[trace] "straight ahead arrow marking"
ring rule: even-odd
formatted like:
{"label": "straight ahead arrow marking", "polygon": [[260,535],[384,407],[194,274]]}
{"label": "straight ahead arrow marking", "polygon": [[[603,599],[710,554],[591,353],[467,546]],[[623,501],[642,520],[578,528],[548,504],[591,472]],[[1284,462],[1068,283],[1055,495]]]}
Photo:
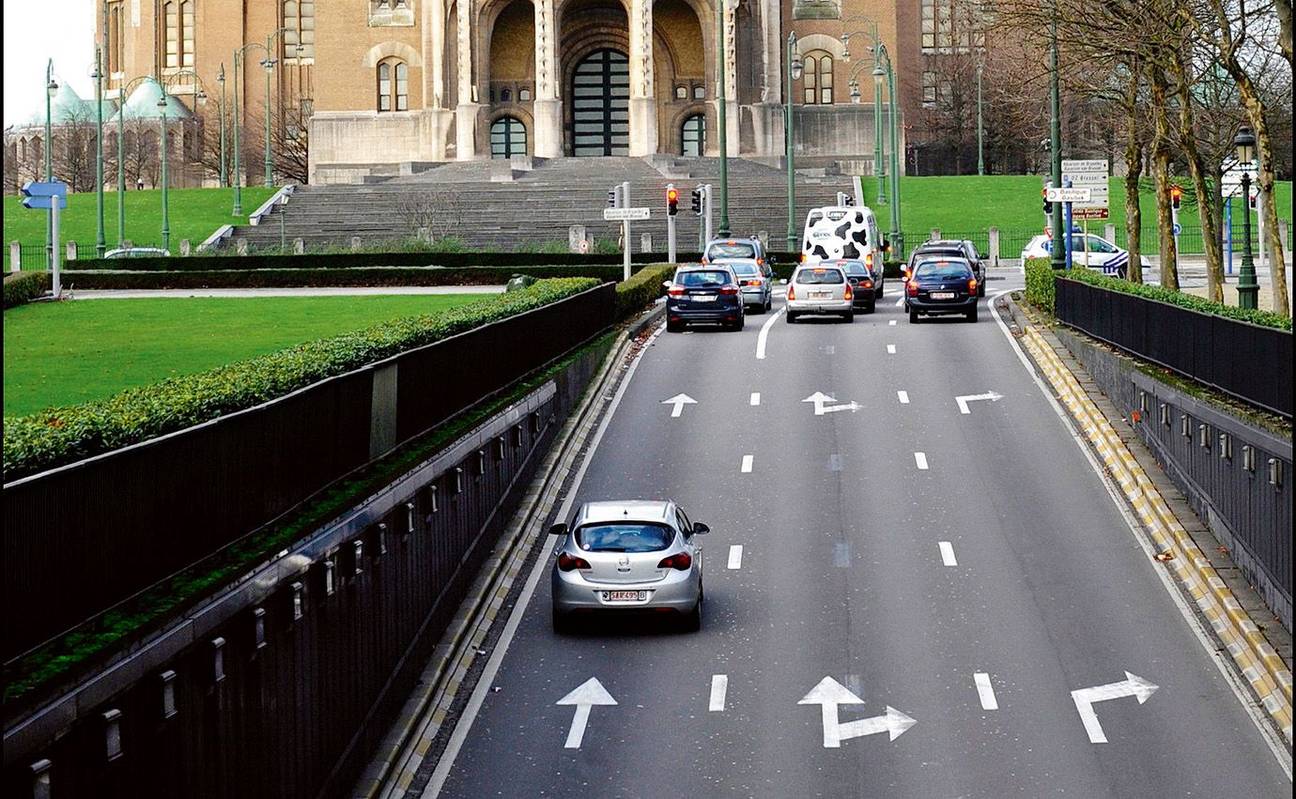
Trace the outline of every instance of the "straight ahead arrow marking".
{"label": "straight ahead arrow marking", "polygon": [[666,404],[674,406],[671,413],[671,418],[676,418],[681,416],[683,409],[686,404],[697,404],[695,400],[684,393],[680,393],[673,397],[666,400],[663,400],[661,404]]}
{"label": "straight ahead arrow marking", "polygon": [[606,690],[597,678],[592,677],[554,704],[561,706],[574,705],[576,710],[563,748],[576,749],[580,748],[588,721],[591,707],[595,705],[617,705],[616,701]]}
{"label": "straight ahead arrow marking", "polygon": [[820,704],[823,729],[823,747],[828,748],[840,748],[840,741],[886,731],[889,735],[892,742],[917,722],[914,719],[888,705],[884,715],[843,723],[839,722],[838,706],[844,704],[863,704],[863,700],[831,677],[825,677],[797,703],[804,705]]}

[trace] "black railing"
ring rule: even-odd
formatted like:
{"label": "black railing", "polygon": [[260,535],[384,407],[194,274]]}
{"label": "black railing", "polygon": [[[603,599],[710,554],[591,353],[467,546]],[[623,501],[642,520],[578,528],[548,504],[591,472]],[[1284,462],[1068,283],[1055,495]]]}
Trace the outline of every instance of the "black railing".
{"label": "black railing", "polygon": [[384,362],[320,382],[282,398],[180,432],[11,483],[4,487],[4,657],[5,662],[251,533],[400,442],[420,434],[562,354],[609,326],[613,320],[614,286],[605,284],[578,295],[405,353]]}
{"label": "black railing", "polygon": [[1291,418],[1293,399],[1291,332],[1260,326],[1058,277],[1055,281],[1055,313],[1062,322],[1147,360],[1252,404]]}

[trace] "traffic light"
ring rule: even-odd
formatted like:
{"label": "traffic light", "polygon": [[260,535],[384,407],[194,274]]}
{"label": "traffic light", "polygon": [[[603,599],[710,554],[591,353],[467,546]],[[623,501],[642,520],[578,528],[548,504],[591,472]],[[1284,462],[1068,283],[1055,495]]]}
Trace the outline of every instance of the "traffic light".
{"label": "traffic light", "polygon": [[703,197],[704,189],[699,186],[692,190],[691,197],[691,210],[697,215],[702,215],[703,211]]}
{"label": "traffic light", "polygon": [[1047,188],[1041,190],[1041,195],[1043,199],[1043,213],[1046,215],[1051,215],[1053,210],[1052,206],[1053,204],[1047,198]]}
{"label": "traffic light", "polygon": [[608,191],[607,196],[607,204],[609,208],[618,208],[618,198],[619,192],[617,188]]}
{"label": "traffic light", "polygon": [[668,216],[673,216],[677,215],[678,197],[678,191],[672,186],[667,189],[666,196]]}
{"label": "traffic light", "polygon": [[1174,210],[1180,210],[1183,192],[1182,188],[1177,185],[1171,186],[1171,203]]}

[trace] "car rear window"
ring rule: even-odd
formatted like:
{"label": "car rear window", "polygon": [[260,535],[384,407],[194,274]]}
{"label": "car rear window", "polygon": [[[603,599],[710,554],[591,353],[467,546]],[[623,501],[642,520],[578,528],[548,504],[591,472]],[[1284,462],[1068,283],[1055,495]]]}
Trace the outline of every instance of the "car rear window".
{"label": "car rear window", "polygon": [[674,530],[666,525],[650,523],[625,522],[621,523],[585,525],[577,529],[575,537],[577,545],[583,550],[593,552],[648,552],[662,550],[668,547],[674,539]]}
{"label": "car rear window", "polygon": [[843,272],[837,268],[811,268],[799,270],[795,278],[795,284],[842,284],[845,280]]}
{"label": "car rear window", "polygon": [[729,258],[755,258],[757,254],[754,243],[738,241],[713,243],[709,248],[707,254],[710,259]]}
{"label": "car rear window", "polygon": [[965,263],[945,261],[924,261],[917,266],[915,273],[916,277],[921,278],[944,279],[957,279],[971,277],[972,271]]}
{"label": "car rear window", "polygon": [[855,276],[866,276],[870,273],[861,261],[847,261],[841,265],[848,275]]}
{"label": "car rear window", "polygon": [[746,276],[755,275],[759,273],[759,269],[755,264],[749,263],[734,263],[728,265],[733,269],[736,274]]}
{"label": "car rear window", "polygon": [[729,273],[723,270],[705,271],[694,271],[680,272],[676,278],[676,283],[685,287],[695,287],[718,286],[724,285],[730,282]]}

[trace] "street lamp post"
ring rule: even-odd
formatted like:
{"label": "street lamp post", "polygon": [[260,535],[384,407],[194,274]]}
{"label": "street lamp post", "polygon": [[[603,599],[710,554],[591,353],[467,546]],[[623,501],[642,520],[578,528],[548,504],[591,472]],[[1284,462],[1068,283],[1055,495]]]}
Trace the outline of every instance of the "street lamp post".
{"label": "street lamp post", "polygon": [[[880,81],[875,81],[874,92],[874,165],[875,181],[877,185],[876,203],[880,205],[886,203],[886,183],[887,177],[885,140],[886,130],[882,118],[882,85]],[[851,36],[862,34],[868,36],[872,44],[870,48],[874,55],[873,67],[876,71],[880,65],[880,60],[878,46],[880,39],[876,22],[866,17],[854,16],[846,21],[860,20],[870,27],[866,30],[843,34],[843,60],[850,61],[849,40]],[[858,104],[860,97],[857,84],[852,81],[852,101]]]}
{"label": "street lamp post", "polygon": [[[242,216],[240,153],[239,141],[240,137],[239,96],[238,82],[243,54],[250,48],[263,48],[266,56],[260,63],[266,70],[265,115],[265,185],[272,186],[272,166],[270,144],[270,107],[271,73],[278,59],[274,58],[271,48],[273,41],[289,28],[281,27],[267,36],[265,44],[251,42],[233,50],[233,118],[231,123],[233,127],[234,171],[233,181],[234,199],[232,214],[236,216]],[[296,47],[296,52],[300,54],[305,50],[300,41]]]}
{"label": "street lamp post", "polygon": [[[52,72],[52,58],[47,62],[46,85],[46,103],[44,151],[44,179],[47,183],[52,181],[52,135],[51,106],[52,100],[58,90],[58,85],[54,79]],[[46,263],[51,265],[53,253],[53,210],[47,212]]]}
{"label": "street lamp post", "polygon": [[795,140],[794,123],[793,86],[795,80],[800,79],[803,69],[803,63],[798,50],[795,32],[790,32],[787,42],[787,54],[788,62],[785,105],[785,126],[787,185],[787,226],[786,239],[788,252],[794,252],[798,249],[796,243],[795,188],[794,146]]}
{"label": "street lamp post", "polygon": [[[1061,166],[1060,95],[1059,78],[1059,62],[1057,28],[1057,0],[1053,0],[1053,10],[1050,27],[1051,115],[1051,131],[1050,135],[1051,147],[1052,186],[1062,187]],[[1062,203],[1054,203],[1052,213],[1052,226],[1051,267],[1055,270],[1066,269],[1065,240],[1069,233],[1063,230]]]}
{"label": "street lamp post", "polygon": [[241,186],[240,141],[239,80],[241,55],[244,48],[235,50],[233,54],[233,115],[231,121],[233,137],[233,161],[234,173],[232,177],[233,183],[233,199],[232,216],[242,216]]}
{"label": "street lamp post", "polygon": [[718,102],[717,117],[718,124],[720,201],[720,215],[718,233],[719,237],[727,237],[730,233],[730,224],[728,212],[728,189],[727,110],[725,66],[726,58],[726,47],[725,14],[732,0],[722,0],[716,3],[717,15],[717,89],[716,94]]}
{"label": "street lamp post", "polygon": [[267,56],[260,62],[265,71],[264,125],[264,185],[268,187],[273,186],[272,171],[271,146],[270,104],[271,86],[271,77],[278,59],[269,56],[270,37],[268,36],[266,50]]}
{"label": "street lamp post", "polygon": [[1237,290],[1240,308],[1256,309],[1258,305],[1258,286],[1251,248],[1251,232],[1249,203],[1251,182],[1249,166],[1255,159],[1256,139],[1250,127],[1242,126],[1234,140],[1239,166],[1242,170],[1241,185],[1243,198],[1244,232],[1243,252]]}
{"label": "street lamp post", "polygon": [[157,103],[160,113],[160,125],[161,129],[160,146],[161,153],[162,215],[162,225],[161,229],[162,241],[162,249],[169,254],[169,234],[168,162],[167,129],[167,102],[168,96],[164,88]]}
{"label": "street lamp post", "polygon": [[225,83],[226,79],[224,65],[222,61],[216,81],[220,84],[220,96],[219,113],[220,117],[219,130],[219,181],[222,188],[227,182],[225,125],[226,105]]}
{"label": "street lamp post", "polygon": [[96,188],[97,210],[96,256],[101,259],[106,252],[104,205],[104,166],[103,135],[104,127],[102,110],[103,106],[103,96],[102,51],[97,45],[95,53],[95,65],[92,77],[96,80],[96,120],[97,124],[96,143]]}
{"label": "street lamp post", "polygon": [[979,59],[976,68],[977,98],[977,136],[978,164],[978,175],[984,176],[985,172],[983,137],[983,99],[982,80],[983,66]]}

